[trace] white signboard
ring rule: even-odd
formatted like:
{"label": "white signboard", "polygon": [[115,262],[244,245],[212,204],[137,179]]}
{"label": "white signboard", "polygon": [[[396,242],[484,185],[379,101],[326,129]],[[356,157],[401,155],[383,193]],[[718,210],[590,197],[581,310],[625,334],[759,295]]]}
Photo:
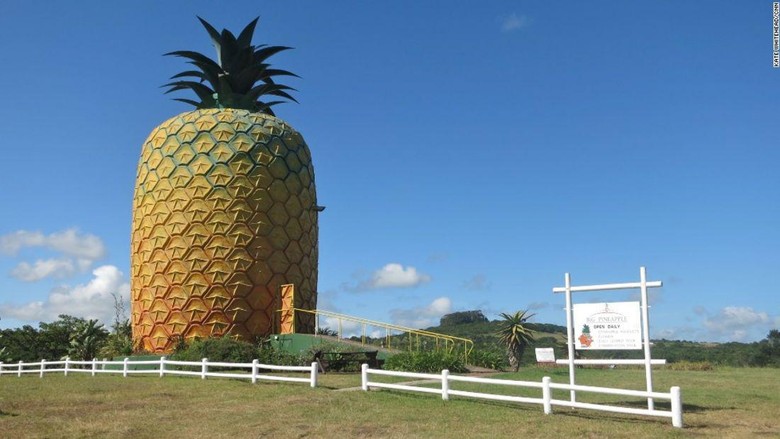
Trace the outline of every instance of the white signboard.
{"label": "white signboard", "polygon": [[538,363],[555,363],[555,357],[553,348],[535,348],[536,359]]}
{"label": "white signboard", "polygon": [[642,349],[640,309],[640,302],[615,302],[611,303],[583,304],[573,304],[573,317],[575,348],[581,350],[623,350]]}

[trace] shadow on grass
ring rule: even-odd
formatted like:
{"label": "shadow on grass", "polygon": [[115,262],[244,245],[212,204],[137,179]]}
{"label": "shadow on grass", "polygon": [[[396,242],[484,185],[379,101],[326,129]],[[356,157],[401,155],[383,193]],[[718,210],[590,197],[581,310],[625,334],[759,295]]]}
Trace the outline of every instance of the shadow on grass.
{"label": "shadow on grass", "polygon": [[18,416],[20,415],[17,413],[13,413],[7,412],[3,410],[0,410],[0,416],[9,416],[13,417]]}
{"label": "shadow on grass", "polygon": [[[692,404],[683,403],[683,414],[688,413],[702,413],[707,411],[722,410],[732,410],[737,407],[708,407]],[[632,408],[638,408],[642,409],[647,407],[647,401],[639,401],[633,400],[631,401],[612,401],[604,404],[619,406],[624,406]],[[671,403],[667,401],[658,402],[657,400],[653,402],[656,410],[671,411]]]}
{"label": "shadow on grass", "polygon": [[[553,406],[553,415],[561,415],[590,420],[595,419],[603,419],[607,415],[610,420],[630,424],[639,424],[648,422],[648,417],[641,415],[621,414],[596,411],[588,409],[581,409],[557,406]],[[527,412],[543,413],[541,404],[516,403],[510,402],[472,399],[453,396],[450,401],[461,403],[474,403],[484,406],[498,407]],[[417,400],[430,399],[436,395],[426,395],[399,391],[380,389],[375,389],[371,391],[380,391],[394,396]],[[683,404],[683,414],[700,413],[708,411],[735,409],[733,407],[706,407],[693,404]],[[632,408],[647,408],[647,401],[610,401],[598,403],[604,405]],[[671,411],[671,403],[655,401],[655,409],[665,411]],[[694,427],[694,425],[685,425]]]}
{"label": "shadow on grass", "polygon": [[646,424],[650,421],[654,421],[662,423],[669,423],[668,418],[642,417],[632,417],[641,415],[620,414],[616,413],[598,412],[592,410],[580,409],[573,409],[566,407],[560,407],[553,410],[552,416],[563,416],[592,421],[608,420],[612,422],[635,425]]}
{"label": "shadow on grass", "polygon": [[352,390],[352,388],[350,387],[342,387],[331,385],[325,385],[318,383],[317,388],[336,391],[339,390],[343,390],[341,391],[348,390]]}
{"label": "shadow on grass", "polygon": [[[486,406],[506,408],[514,410],[518,410],[532,412],[538,412],[542,413],[542,406],[534,404],[513,403],[506,401],[483,400],[464,397],[460,397],[452,395],[447,403],[475,403]],[[395,396],[399,398],[419,400],[441,400],[440,395],[430,394],[430,395],[385,389],[371,389],[371,392],[379,392]]]}

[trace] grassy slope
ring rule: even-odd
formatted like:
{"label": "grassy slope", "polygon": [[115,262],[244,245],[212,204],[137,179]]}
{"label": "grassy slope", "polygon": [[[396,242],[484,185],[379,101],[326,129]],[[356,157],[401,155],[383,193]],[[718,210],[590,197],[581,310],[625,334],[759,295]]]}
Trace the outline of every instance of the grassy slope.
{"label": "grassy slope", "polygon": [[[496,333],[502,323],[497,320],[493,321],[430,327],[425,330],[471,339],[475,344],[475,349],[479,350],[499,352],[503,355],[503,348],[499,342]],[[529,328],[533,329],[536,341],[529,346],[522,360],[523,364],[535,364],[534,347],[554,347],[556,352],[556,358],[565,358],[566,327],[548,324],[529,324]]]}
{"label": "grassy slope", "polygon": [[[313,389],[300,385],[262,383],[254,385],[244,381],[179,377],[131,377],[74,375],[66,378],[60,375],[14,377],[0,376],[0,431],[3,437],[151,438],[156,437],[277,437],[281,436],[342,437],[584,437],[743,437],[780,435],[780,385],[776,369],[724,368],[706,372],[660,370],[655,374],[656,390],[666,390],[673,385],[682,386],[686,429],[673,429],[669,420],[557,408],[552,416],[544,416],[540,406],[479,401],[459,397],[445,403],[433,395],[384,391],[365,393],[360,391],[338,392],[333,389],[359,385],[359,375],[326,375],[321,377],[322,388]],[[643,387],[644,371],[631,369],[601,370],[578,370],[578,383],[639,388]],[[555,382],[566,382],[566,370],[527,368],[516,374],[503,374],[502,377],[535,381],[550,374]],[[643,404],[632,398],[593,396],[591,400]]]}
{"label": "grassy slope", "polygon": [[[719,365],[740,366],[749,366],[753,357],[758,353],[758,343],[716,343],[670,340],[653,340],[652,354],[653,358],[666,359],[670,362],[688,361],[699,362],[708,362]],[[500,321],[496,321],[430,327],[426,330],[472,339],[475,343],[476,349],[503,352],[495,333],[500,325]],[[527,326],[535,330],[536,342],[531,344],[523,360],[523,364],[533,364],[535,360],[533,347],[555,347],[556,358],[567,358],[566,345],[566,327],[550,324],[532,323]],[[580,351],[581,358],[643,358],[643,350],[615,350],[613,351]]]}

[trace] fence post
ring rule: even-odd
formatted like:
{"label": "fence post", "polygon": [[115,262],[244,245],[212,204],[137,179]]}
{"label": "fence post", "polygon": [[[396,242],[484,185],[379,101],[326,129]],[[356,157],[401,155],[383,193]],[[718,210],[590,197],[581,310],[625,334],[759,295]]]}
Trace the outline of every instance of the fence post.
{"label": "fence post", "polygon": [[206,379],[208,368],[208,363],[207,365],[208,359],[209,358],[202,358],[202,364],[201,377],[202,379]]}
{"label": "fence post", "polygon": [[449,400],[449,371],[448,369],[444,369],[441,373],[441,379],[442,381],[441,385],[442,393],[442,400]]}
{"label": "fence post", "polygon": [[361,365],[362,390],[367,391],[369,390],[368,385],[368,364],[365,363]]}
{"label": "fence post", "polygon": [[165,361],[166,357],[165,356],[161,356],[160,360],[159,371],[159,377],[164,377],[165,367]]}
{"label": "fence post", "polygon": [[69,364],[70,358],[68,357],[66,357],[64,361],[64,376],[66,377],[68,376]]}
{"label": "fence post", "polygon": [[92,363],[92,368],[91,375],[94,377],[96,375],[97,365],[97,359],[95,358],[93,358]]}
{"label": "fence post", "polygon": [[542,386],[543,394],[543,405],[545,414],[552,414],[551,393],[551,389],[550,385],[551,381],[551,377],[545,376],[542,380],[543,388]]}
{"label": "fence post", "polygon": [[44,375],[45,365],[46,360],[44,359],[42,359],[41,362],[40,374],[40,378],[43,378]]}
{"label": "fence post", "polygon": [[125,357],[123,361],[123,377],[127,378],[126,377],[128,376],[128,366],[129,358]]}
{"label": "fence post", "polygon": [[681,390],[679,386],[675,386],[670,388],[671,400],[672,422],[674,427],[679,428],[683,427],[682,405],[681,394]]}
{"label": "fence post", "polygon": [[252,384],[256,384],[257,380],[258,370],[258,363],[259,363],[257,359],[254,359],[252,363]]}
{"label": "fence post", "polygon": [[0,377],[3,373],[3,368],[4,364],[1,360],[0,362]]}
{"label": "fence post", "polygon": [[[101,366],[101,370],[105,370],[106,366],[106,363],[105,362],[109,360],[107,358],[103,358]],[[112,359],[113,361],[113,358]]]}
{"label": "fence post", "polygon": [[312,362],[311,367],[311,386],[312,388],[316,388],[317,384],[318,374],[318,363],[316,362]]}
{"label": "fence post", "polygon": [[22,363],[24,363],[20,360],[18,363],[18,372],[17,376],[20,377],[21,377],[22,373]]}

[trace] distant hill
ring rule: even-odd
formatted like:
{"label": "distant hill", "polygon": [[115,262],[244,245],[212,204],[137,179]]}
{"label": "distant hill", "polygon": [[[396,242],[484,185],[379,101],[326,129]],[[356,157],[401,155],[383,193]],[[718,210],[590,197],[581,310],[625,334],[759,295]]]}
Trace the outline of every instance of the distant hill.
{"label": "distant hill", "polygon": [[[736,342],[722,343],[664,340],[652,340],[652,357],[659,359],[665,359],[669,362],[689,361],[694,362],[708,362],[718,365],[741,366],[769,366],[780,367],[780,332],[773,329],[763,341],[751,343],[740,343]],[[479,310],[454,313],[443,316],[438,326],[425,328],[430,331],[474,340],[476,350],[503,353],[503,348],[498,341],[497,332],[501,324],[500,320],[489,321]],[[566,327],[558,325],[542,323],[529,323],[528,327],[535,331],[536,341],[530,346],[523,359],[524,364],[535,363],[534,347],[554,347],[556,358],[567,358],[566,337]],[[581,358],[643,358],[643,350],[617,350],[615,351],[580,351]]]}
{"label": "distant hill", "polygon": [[[481,311],[466,311],[446,315],[441,318],[440,325],[426,328],[428,331],[470,339],[475,342],[475,350],[500,353],[503,357],[504,349],[496,335],[501,325],[500,319],[491,321],[485,317]],[[534,331],[535,342],[530,345],[523,359],[523,363],[535,363],[534,347],[550,347],[555,348],[557,357],[565,352],[566,327],[558,325],[542,323],[529,323],[527,326]]]}
{"label": "distant hill", "polygon": [[[665,359],[671,363],[684,361],[693,362],[708,362],[714,365],[738,366],[780,367],[780,331],[772,329],[766,339],[752,343],[740,343],[736,342],[720,343],[671,340],[652,340],[652,358],[657,359]],[[499,362],[505,361],[505,351],[496,334],[501,324],[500,320],[490,320],[479,310],[452,313],[442,317],[439,325],[425,328],[427,331],[469,339],[474,342],[475,355],[482,353]],[[528,327],[534,331],[535,340],[528,348],[522,360],[522,364],[535,364],[535,347],[554,348],[556,359],[563,359],[568,357],[566,342],[566,326],[544,323],[529,323]],[[620,359],[636,359],[643,358],[643,350],[602,350],[598,351],[577,351],[579,358]],[[407,334],[399,334],[390,336],[392,347],[405,346],[411,342]],[[367,338],[368,345],[384,346],[385,338]],[[351,337],[356,341],[360,341],[360,337]]]}

